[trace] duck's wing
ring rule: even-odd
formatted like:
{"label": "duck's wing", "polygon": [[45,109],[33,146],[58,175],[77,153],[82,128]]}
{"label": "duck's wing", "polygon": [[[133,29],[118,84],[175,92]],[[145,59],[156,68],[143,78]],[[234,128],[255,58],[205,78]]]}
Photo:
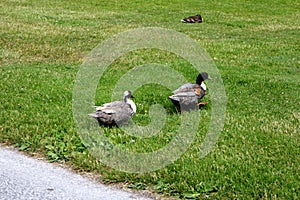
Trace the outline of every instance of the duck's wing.
{"label": "duck's wing", "polygon": [[197,95],[193,92],[180,92],[182,93],[177,93],[170,96],[169,97],[169,98],[174,100],[176,101],[180,101],[182,99],[187,99],[191,98],[192,99],[197,98]]}
{"label": "duck's wing", "polygon": [[181,20],[181,22],[188,23],[193,23],[200,22],[198,23],[202,22],[202,17],[200,15],[196,15],[194,16],[190,16]]}
{"label": "duck's wing", "polygon": [[192,92],[196,90],[194,89],[201,87],[197,84],[188,83],[186,84],[185,84],[181,86],[177,89],[172,92],[174,94],[182,93],[187,92]]}
{"label": "duck's wing", "polygon": [[115,114],[118,111],[112,107],[108,108],[110,107],[104,107],[98,106],[96,111],[93,113],[89,114],[89,116],[96,118],[111,118],[111,115]]}
{"label": "duck's wing", "polygon": [[100,125],[111,126],[115,125],[116,123],[113,116],[113,113],[107,113],[102,110],[99,110],[93,113],[89,114],[89,116],[95,118],[98,122]]}
{"label": "duck's wing", "polygon": [[181,86],[172,92],[174,94],[182,93],[183,92],[187,92],[191,91],[194,87],[195,84],[190,83],[186,83],[188,84],[185,84]]}
{"label": "duck's wing", "polygon": [[126,103],[122,101],[117,101],[113,102],[104,104],[101,106],[96,107],[96,111],[88,115],[92,117],[96,118],[99,123],[99,124],[108,125],[118,125],[128,121],[133,115],[132,109],[129,104]]}
{"label": "duck's wing", "polygon": [[175,106],[180,107],[181,112],[192,110],[196,110],[198,108],[197,103],[198,105],[198,96],[193,92],[181,92],[183,93],[178,93],[171,96],[169,96],[169,98]]}
{"label": "duck's wing", "polygon": [[122,101],[114,101],[112,102],[106,103],[101,106],[97,107],[96,108],[97,111],[97,108],[104,107],[116,107],[123,106],[121,105],[125,103]]}
{"label": "duck's wing", "polygon": [[189,84],[185,84],[180,87],[174,91],[173,90],[173,95],[180,94],[181,94],[181,95],[185,93],[189,94],[190,93],[194,93],[194,95],[196,95],[198,99],[200,99],[204,97],[206,93],[206,86],[203,82],[200,87],[198,84],[194,84],[188,83]]}
{"label": "duck's wing", "polygon": [[113,101],[115,102],[106,103],[100,106],[94,106],[96,111],[103,110],[112,110],[116,107],[122,107],[124,103],[123,101]]}
{"label": "duck's wing", "polygon": [[189,17],[182,19],[181,22],[188,23],[195,23],[195,21],[193,17],[194,16],[189,16]]}
{"label": "duck's wing", "polygon": [[97,106],[96,108],[96,112],[99,111],[109,114],[113,114],[119,112],[123,109],[128,109],[130,106],[123,101],[113,101],[115,102],[106,103],[101,106]]}

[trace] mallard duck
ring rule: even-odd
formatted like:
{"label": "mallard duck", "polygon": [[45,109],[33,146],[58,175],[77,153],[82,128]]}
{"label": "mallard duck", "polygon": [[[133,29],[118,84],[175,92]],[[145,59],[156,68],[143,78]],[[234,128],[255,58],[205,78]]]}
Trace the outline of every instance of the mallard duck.
{"label": "mallard duck", "polygon": [[199,23],[203,22],[203,20],[201,16],[201,15],[198,14],[194,16],[190,16],[181,20],[181,22],[188,23]]}
{"label": "mallard duck", "polygon": [[173,90],[173,95],[169,96],[169,98],[175,106],[180,107],[181,112],[185,111],[192,110],[199,108],[199,106],[204,105],[206,105],[206,102],[202,102],[198,103],[200,99],[201,99],[205,96],[206,92],[206,86],[204,82],[206,80],[207,80],[211,79],[208,74],[209,73],[203,72],[197,76],[196,82],[195,84],[191,83],[188,83],[183,85],[174,91]]}
{"label": "mallard duck", "polygon": [[101,106],[96,106],[96,111],[88,115],[96,119],[100,125],[111,126],[120,125],[128,122],[133,116],[136,112],[136,107],[135,103],[130,98],[134,98],[130,91],[125,91],[123,95],[123,101],[116,101],[108,103],[106,103]]}

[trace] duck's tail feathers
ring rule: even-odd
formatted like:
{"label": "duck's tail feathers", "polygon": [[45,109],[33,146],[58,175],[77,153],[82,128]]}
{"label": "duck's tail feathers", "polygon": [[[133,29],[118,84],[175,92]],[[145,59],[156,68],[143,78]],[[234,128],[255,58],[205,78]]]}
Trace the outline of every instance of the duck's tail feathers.
{"label": "duck's tail feathers", "polygon": [[106,109],[102,110],[104,113],[108,114],[112,114],[116,113],[116,111],[112,109]]}
{"label": "duck's tail feathers", "polygon": [[179,101],[178,97],[177,97],[173,95],[168,97],[170,98],[169,99],[173,101]]}
{"label": "duck's tail feathers", "polygon": [[88,116],[95,118],[97,118],[99,116],[95,113],[90,113],[92,114],[88,114]]}
{"label": "duck's tail feathers", "polygon": [[103,110],[104,108],[105,107],[99,106],[95,106],[96,111]]}

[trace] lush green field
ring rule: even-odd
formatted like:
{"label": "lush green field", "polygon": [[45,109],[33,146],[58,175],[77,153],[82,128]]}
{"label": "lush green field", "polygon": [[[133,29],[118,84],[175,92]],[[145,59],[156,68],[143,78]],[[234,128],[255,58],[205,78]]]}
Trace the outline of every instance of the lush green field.
{"label": "lush green field", "polygon": [[[189,1],[110,1],[88,0],[84,1],[32,0],[3,0],[0,4],[0,72],[0,142],[17,147],[25,152],[43,155],[51,161],[62,162],[71,165],[77,170],[101,174],[101,180],[108,182],[123,182],[125,187],[150,190],[165,195],[183,198],[242,199],[298,199],[300,195],[300,42],[299,34],[300,2],[287,0],[263,1]],[[78,70],[86,55],[101,42],[117,33],[139,27],[161,27],[175,30],[191,37],[210,54],[219,70],[223,80],[227,96],[226,119],[224,127],[217,144],[212,152],[201,160],[198,155],[200,142],[204,139],[202,133],[207,129],[211,109],[210,104],[201,110],[202,118],[196,139],[187,152],[171,165],[157,171],[143,174],[135,174],[120,172],[102,164],[91,156],[76,131],[72,114],[72,95],[74,81]],[[148,110],[151,103],[160,103],[169,111],[166,125],[158,136],[131,144],[132,138],[116,128],[110,129],[106,128],[105,133],[114,143],[118,143],[135,151],[151,151],[160,148],[173,138],[180,117],[167,97],[171,91],[165,88],[161,89],[156,85],[146,85],[134,93],[138,111],[134,119],[137,123],[145,124],[149,122]],[[179,71],[190,81],[194,81],[197,72],[184,60],[167,52],[155,50],[139,50],[120,57],[108,68],[99,83],[96,98],[98,104],[108,101],[115,83],[124,74],[135,66],[145,63],[166,63],[174,69]],[[204,24],[182,24],[179,19],[198,13],[204,17]],[[204,99],[209,102],[209,95]]]}

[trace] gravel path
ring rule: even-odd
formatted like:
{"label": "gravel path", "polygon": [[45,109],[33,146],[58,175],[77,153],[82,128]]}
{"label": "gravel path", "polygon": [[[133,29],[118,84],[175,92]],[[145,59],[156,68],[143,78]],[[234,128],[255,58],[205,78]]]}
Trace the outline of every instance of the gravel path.
{"label": "gravel path", "polygon": [[95,182],[87,178],[69,171],[61,167],[25,156],[15,150],[5,147],[0,146],[0,200],[55,200],[53,199],[62,200],[95,200],[93,199],[102,200],[131,200],[133,199],[144,200],[154,199],[140,194],[133,193]]}

